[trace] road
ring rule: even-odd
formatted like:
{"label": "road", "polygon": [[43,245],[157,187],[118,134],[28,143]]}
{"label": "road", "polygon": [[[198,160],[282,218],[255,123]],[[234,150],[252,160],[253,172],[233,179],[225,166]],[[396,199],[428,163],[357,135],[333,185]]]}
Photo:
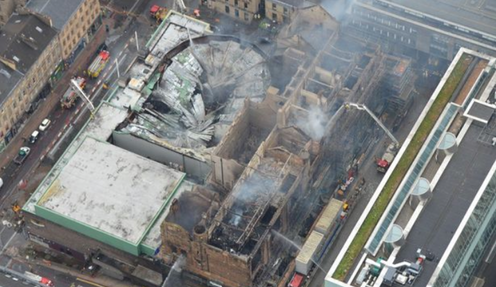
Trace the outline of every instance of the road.
{"label": "road", "polygon": [[[31,266],[31,268],[23,264],[17,263],[18,264],[13,264],[12,269],[20,273],[27,271],[45,277],[49,279],[53,282],[54,286],[81,287],[94,287],[99,285],[88,280],[71,276],[61,272],[53,272],[53,270],[43,266]],[[24,280],[18,276],[12,275],[10,274],[0,273],[0,287],[17,287],[34,286],[29,282]]]}

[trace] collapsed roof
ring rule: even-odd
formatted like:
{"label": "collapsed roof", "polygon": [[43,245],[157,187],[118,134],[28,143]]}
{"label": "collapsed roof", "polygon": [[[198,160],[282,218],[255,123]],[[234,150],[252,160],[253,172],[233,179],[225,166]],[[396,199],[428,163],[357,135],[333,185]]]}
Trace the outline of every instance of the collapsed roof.
{"label": "collapsed roof", "polygon": [[265,58],[251,47],[246,47],[233,40],[225,41],[211,41],[204,43],[194,44],[173,57],[147,101],[143,103],[141,111],[132,123],[123,130],[143,137],[155,136],[168,141],[172,146],[193,149],[199,149],[208,147],[220,141],[223,135],[222,125],[229,125],[243,105],[246,98],[256,102],[261,102],[270,83],[270,75]]}

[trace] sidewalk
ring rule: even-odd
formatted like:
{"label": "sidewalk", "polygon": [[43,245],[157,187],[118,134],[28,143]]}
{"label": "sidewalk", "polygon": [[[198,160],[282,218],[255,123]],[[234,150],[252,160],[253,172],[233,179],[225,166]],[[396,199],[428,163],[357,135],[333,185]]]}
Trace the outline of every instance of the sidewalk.
{"label": "sidewalk", "polygon": [[98,273],[95,277],[90,276],[89,274],[83,273],[79,271],[61,264],[52,262],[48,262],[41,259],[35,259],[27,260],[23,258],[15,258],[14,260],[21,263],[25,264],[31,268],[35,269],[37,267],[45,268],[71,276],[76,280],[87,283],[91,285],[102,287],[135,287],[137,286],[127,281],[123,281],[112,278]]}
{"label": "sidewalk", "polygon": [[68,88],[70,79],[80,70],[85,68],[91,60],[98,47],[105,41],[106,37],[105,26],[108,19],[104,19],[103,23],[95,35],[93,39],[85,48],[81,53],[76,60],[59,81],[56,86],[38,108],[27,120],[22,129],[15,136],[6,148],[0,155],[0,167],[6,167],[17,154],[18,150],[25,144],[23,138],[28,138],[32,131],[36,130],[41,121],[49,115],[59,103],[60,97]]}

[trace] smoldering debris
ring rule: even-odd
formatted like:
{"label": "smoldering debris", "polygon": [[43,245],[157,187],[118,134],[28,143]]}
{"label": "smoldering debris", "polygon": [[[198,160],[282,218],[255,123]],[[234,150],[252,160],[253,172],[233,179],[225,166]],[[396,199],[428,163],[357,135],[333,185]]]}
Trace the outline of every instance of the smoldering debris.
{"label": "smoldering debris", "polygon": [[259,225],[256,231],[250,231],[253,227],[251,224],[258,221],[263,214],[263,210],[270,204],[272,196],[276,193],[277,189],[278,181],[269,174],[266,166],[265,171],[259,170],[255,171],[245,178],[238,181],[231,194],[232,198],[232,204],[225,206],[225,215],[221,218],[221,223],[214,231],[209,243],[230,252],[246,254],[250,254],[253,247],[249,243],[249,235],[253,232],[263,232],[264,228]]}

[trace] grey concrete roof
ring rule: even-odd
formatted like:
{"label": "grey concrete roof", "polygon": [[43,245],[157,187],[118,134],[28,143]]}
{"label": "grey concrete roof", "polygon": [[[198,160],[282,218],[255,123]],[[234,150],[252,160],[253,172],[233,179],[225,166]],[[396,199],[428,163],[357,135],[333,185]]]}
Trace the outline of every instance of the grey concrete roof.
{"label": "grey concrete roof", "polygon": [[37,60],[44,50],[55,36],[57,32],[33,15],[12,15],[6,25],[1,28],[0,33],[0,55],[5,58],[12,61],[15,65],[17,70],[24,74],[26,73]]}
{"label": "grey concrete roof", "polygon": [[409,0],[385,0],[388,2],[394,3],[413,10],[451,22],[492,35],[496,35],[496,7],[494,1],[477,1],[477,4],[473,4],[472,1],[458,0],[441,1],[423,0],[417,0],[413,1]]}
{"label": "grey concrete roof", "polygon": [[484,103],[481,103],[477,101],[473,101],[473,103],[470,108],[468,112],[469,115],[479,118],[487,122],[489,121],[491,117],[495,110],[495,108],[488,105]]}
{"label": "grey concrete roof", "polygon": [[0,107],[1,107],[11,92],[17,85],[21,80],[23,76],[20,72],[11,69],[2,63],[0,61]]}
{"label": "grey concrete roof", "polygon": [[[433,196],[418,219],[408,236],[405,244],[399,252],[395,262],[409,261],[414,262],[417,248],[430,249],[437,258],[441,258],[466,212],[496,159],[496,148],[476,141],[482,128],[475,125],[471,125],[464,137],[457,151],[453,156],[450,162],[433,191]],[[426,286],[438,264],[437,259],[432,262],[426,261],[422,273],[413,286]]]}
{"label": "grey concrete roof", "polygon": [[9,20],[0,30],[0,56],[15,64],[15,70],[0,62],[0,107],[13,89],[21,80],[23,76],[37,60],[47,46],[56,35],[56,31],[41,21],[36,16],[30,15],[12,15]]}
{"label": "grey concrete roof", "polygon": [[77,9],[85,0],[30,0],[26,5],[26,7],[41,14],[48,16],[52,19],[52,24],[56,29],[60,31],[70,19],[72,15]]}
{"label": "grey concrete roof", "polygon": [[172,196],[185,174],[172,169],[164,165],[140,156],[105,142],[98,141],[92,138],[86,138],[77,151],[63,168],[58,177],[52,184],[47,194],[39,201],[39,205],[73,220],[132,243],[136,245],[150,226],[152,219],[159,215],[167,199]]}
{"label": "grey concrete roof", "polygon": [[496,249],[492,249],[496,247],[496,234],[493,235],[492,243],[490,243],[488,249],[490,249],[485,251],[487,252],[483,255],[484,260],[478,268],[478,270],[476,274],[485,280],[485,285],[483,285],[484,287],[488,286],[486,287],[496,286],[496,272],[493,271],[496,270],[496,258],[492,256],[492,262],[490,257],[488,262],[487,260],[486,262],[487,256],[491,257],[489,253],[493,256],[495,251],[496,253]]}

